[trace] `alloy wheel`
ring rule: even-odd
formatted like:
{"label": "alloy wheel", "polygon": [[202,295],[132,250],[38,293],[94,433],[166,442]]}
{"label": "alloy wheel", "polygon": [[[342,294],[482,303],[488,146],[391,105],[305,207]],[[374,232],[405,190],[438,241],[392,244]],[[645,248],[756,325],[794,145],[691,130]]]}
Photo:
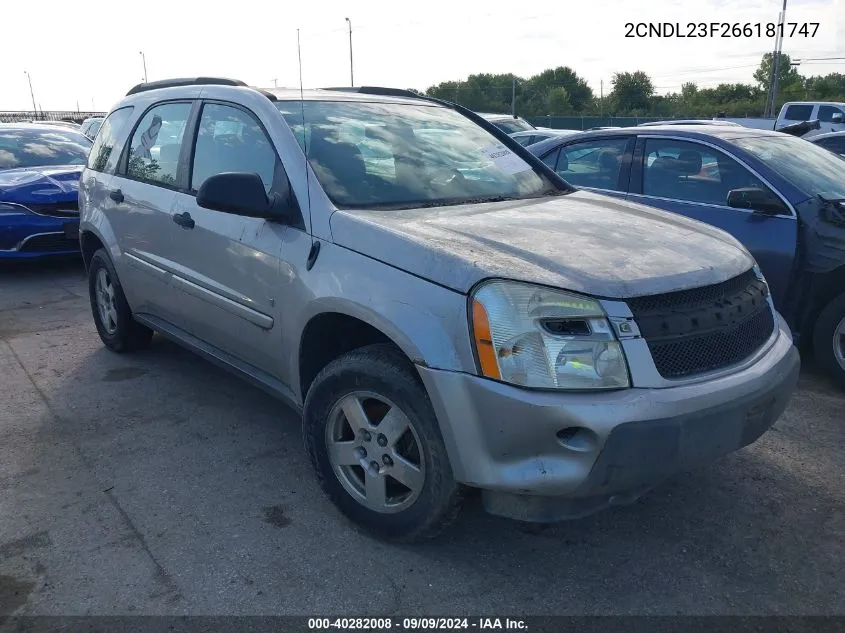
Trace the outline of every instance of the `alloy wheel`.
{"label": "alloy wheel", "polygon": [[361,504],[373,511],[386,514],[400,512],[414,503],[421,493],[425,480],[423,445],[409,418],[400,408],[383,396],[369,392],[358,391],[348,394],[338,401],[332,409],[326,429],[327,452],[332,468],[345,490]]}
{"label": "alloy wheel", "polygon": [[115,287],[108,272],[105,268],[98,268],[95,285],[96,303],[102,326],[108,335],[112,335],[117,331],[118,323],[117,310],[115,304]]}

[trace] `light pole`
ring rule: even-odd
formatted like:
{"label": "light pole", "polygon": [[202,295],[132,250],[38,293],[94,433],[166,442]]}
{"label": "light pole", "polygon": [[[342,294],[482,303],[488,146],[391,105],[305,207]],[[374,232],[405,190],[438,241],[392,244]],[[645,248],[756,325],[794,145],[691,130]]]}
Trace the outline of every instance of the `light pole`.
{"label": "light pole", "polygon": [[354,87],[353,61],[352,38],[352,27],[350,18],[346,17],[345,19],[348,24],[349,32],[349,45],[350,67],[350,86]]}
{"label": "light pole", "polygon": [[780,62],[780,56],[782,47],[783,31],[785,27],[785,13],[787,0],[783,0],[783,7],[778,20],[778,28],[775,35],[775,48],[772,57],[772,67],[769,96],[770,100],[767,104],[765,113],[769,116],[775,116],[776,96],[778,85],[778,77]]}
{"label": "light pole", "polygon": [[145,56],[143,51],[139,51],[139,53],[142,58],[143,67],[144,73],[144,83],[148,83]]}
{"label": "light pole", "polygon": [[30,74],[25,69],[25,73],[28,79],[29,86],[33,105],[34,118],[36,119],[38,118],[38,114],[32,86]]}

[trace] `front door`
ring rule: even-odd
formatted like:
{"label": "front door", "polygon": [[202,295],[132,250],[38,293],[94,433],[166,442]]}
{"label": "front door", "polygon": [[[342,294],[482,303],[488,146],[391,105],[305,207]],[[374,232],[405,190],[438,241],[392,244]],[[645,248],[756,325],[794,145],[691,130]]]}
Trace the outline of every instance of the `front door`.
{"label": "front door", "polygon": [[771,188],[746,167],[719,149],[707,144],[692,141],[661,137],[640,137],[637,142],[629,196],[630,200],[657,207],[708,223],[729,232],[746,247],[756,259],[768,281],[775,304],[779,306],[785,297],[793,265],[797,242],[797,221],[792,212],[785,208],[783,214],[771,216],[727,206],[727,195],[730,190],[744,187]]}
{"label": "front door", "polygon": [[309,236],[298,228],[269,220],[246,217],[198,207],[195,194],[207,177],[224,172],[258,173],[269,194],[285,190],[281,182],[286,176],[270,140],[254,115],[239,106],[205,101],[200,112],[192,156],[189,192],[178,192],[168,226],[179,256],[174,282],[183,296],[178,303],[188,332],[205,343],[275,377],[283,376],[281,346],[286,291],[295,279],[295,270],[289,261],[305,262],[311,242]]}

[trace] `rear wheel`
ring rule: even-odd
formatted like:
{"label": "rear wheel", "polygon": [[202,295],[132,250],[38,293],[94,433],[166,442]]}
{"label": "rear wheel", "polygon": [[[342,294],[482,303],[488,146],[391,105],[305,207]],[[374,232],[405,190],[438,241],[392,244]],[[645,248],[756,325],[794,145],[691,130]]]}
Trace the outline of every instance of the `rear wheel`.
{"label": "rear wheel", "polygon": [[821,312],[816,322],[813,339],[815,356],[829,374],[841,387],[845,389],[845,293],[832,300]]}
{"label": "rear wheel", "polygon": [[110,349],[117,352],[128,352],[145,347],[150,343],[153,334],[152,330],[134,320],[116,273],[105,249],[99,249],[93,255],[88,268],[90,302],[96,327],[102,341]]}
{"label": "rear wheel", "polygon": [[458,515],[463,500],[464,488],[455,482],[431,404],[410,363],[391,346],[377,345],[353,351],[335,360],[320,372],[308,392],[305,404],[304,423],[306,445],[323,490],[345,515],[379,537],[393,540],[420,541],[436,535]]}

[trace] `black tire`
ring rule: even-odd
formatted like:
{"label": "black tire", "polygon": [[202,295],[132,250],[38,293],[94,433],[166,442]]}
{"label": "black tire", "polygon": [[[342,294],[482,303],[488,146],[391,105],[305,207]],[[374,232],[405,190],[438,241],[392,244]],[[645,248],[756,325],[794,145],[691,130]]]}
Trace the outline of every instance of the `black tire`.
{"label": "black tire", "polygon": [[[149,346],[153,334],[152,330],[134,320],[116,273],[108,255],[104,249],[99,249],[93,255],[88,268],[88,274],[89,296],[94,320],[99,336],[107,348],[119,353],[127,353]],[[98,308],[96,283],[102,269],[112,285],[114,297],[113,304],[116,317],[116,327],[107,327],[104,323]]]}
{"label": "black tire", "polygon": [[832,379],[845,390],[845,369],[840,364],[836,357],[834,350],[834,333],[845,318],[845,294],[841,294],[828,303],[819,315],[814,328],[813,337],[814,354],[817,362],[821,365]]}
{"label": "black tire", "polygon": [[[325,493],[347,517],[379,538],[403,542],[419,542],[436,536],[457,517],[463,504],[466,488],[455,481],[432,405],[410,362],[396,349],[388,345],[372,345],[352,351],[333,361],[320,372],[310,387],[305,400],[303,420],[305,443],[320,484]],[[391,514],[374,511],[355,498],[344,488],[329,459],[326,428],[333,410],[347,396],[361,390],[384,397],[396,405],[408,420],[421,445],[424,464],[424,480],[417,498],[406,508]]]}

